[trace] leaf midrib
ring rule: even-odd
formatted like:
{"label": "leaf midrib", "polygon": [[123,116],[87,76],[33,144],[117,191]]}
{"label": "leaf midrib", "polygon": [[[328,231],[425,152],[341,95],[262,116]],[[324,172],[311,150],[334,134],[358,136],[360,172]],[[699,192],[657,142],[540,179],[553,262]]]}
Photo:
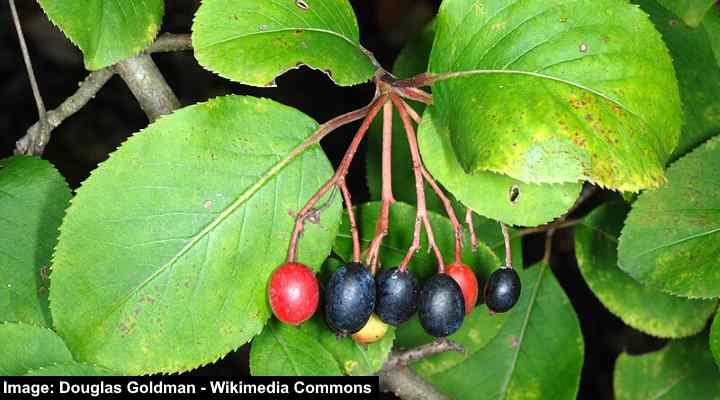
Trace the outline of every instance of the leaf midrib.
{"label": "leaf midrib", "polygon": [[232,36],[200,47],[196,47],[195,50],[202,50],[217,46],[232,41],[244,39],[249,37],[272,33],[294,32],[298,30],[320,33],[333,35],[344,40],[349,43],[354,47],[360,49],[358,44],[345,36],[333,31],[319,28],[311,28],[300,27],[296,28],[287,28],[245,33]]}
{"label": "leaf midrib", "polygon": [[716,227],[711,229],[707,231],[700,232],[690,235],[684,237],[676,240],[675,241],[657,246],[634,256],[633,259],[638,259],[642,257],[663,249],[669,248],[689,241],[720,232],[720,227]]}
{"label": "leaf midrib", "polygon": [[259,176],[257,181],[243,192],[236,200],[220,213],[202,230],[198,233],[192,236],[190,240],[179,250],[177,254],[166,263],[133,289],[110,309],[97,323],[94,329],[96,329],[103,325],[108,318],[131,298],[157,277],[171,267],[195,245],[244,204],[281,171],[292,161],[314,147],[314,145],[309,145],[301,151],[296,153],[297,150],[304,145],[304,138],[303,141],[290,150],[285,157],[281,159],[263,174]]}
{"label": "leaf midrib", "polygon": [[518,339],[518,344],[515,348],[515,353],[506,378],[501,387],[500,394],[506,399],[508,394],[507,390],[515,370],[519,356],[528,327],[530,316],[531,316],[542,281],[547,268],[547,264],[543,263],[539,272],[538,277],[531,296],[526,314],[521,327],[520,336]]}
{"label": "leaf midrib", "polygon": [[445,72],[433,73],[438,75],[451,74],[451,77],[461,77],[477,75],[507,74],[514,75],[523,75],[557,82],[565,84],[590,93],[599,97],[621,108],[622,110],[635,117],[650,130],[654,131],[645,119],[620,102],[599,91],[578,83],[562,78],[537,72],[517,70],[507,69],[478,69],[453,72]]}

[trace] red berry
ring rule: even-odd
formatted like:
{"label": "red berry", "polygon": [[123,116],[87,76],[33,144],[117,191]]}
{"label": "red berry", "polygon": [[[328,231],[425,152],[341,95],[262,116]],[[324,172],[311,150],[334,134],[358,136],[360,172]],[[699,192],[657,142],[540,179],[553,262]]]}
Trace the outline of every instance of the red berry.
{"label": "red berry", "polygon": [[463,295],[465,306],[465,314],[469,315],[472,311],[478,299],[478,290],[479,286],[475,275],[471,268],[463,264],[451,264],[446,269],[445,273],[454,279],[460,287]]}
{"label": "red berry", "polygon": [[268,285],[268,293],[270,305],[275,316],[282,322],[293,325],[298,325],[312,317],[318,307],[319,299],[319,285],[314,273],[303,264],[289,262],[280,266],[273,272]]}

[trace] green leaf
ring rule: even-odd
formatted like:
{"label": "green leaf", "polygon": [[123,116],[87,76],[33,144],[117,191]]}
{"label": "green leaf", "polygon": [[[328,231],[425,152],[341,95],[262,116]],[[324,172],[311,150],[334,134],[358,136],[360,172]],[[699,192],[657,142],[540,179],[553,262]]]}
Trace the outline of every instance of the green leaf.
{"label": "green leaf", "polygon": [[699,335],[688,339],[673,341],[661,351],[637,356],[632,356],[626,353],[621,354],[617,360],[614,375],[615,399],[620,400],[651,399],[676,400],[699,399],[720,399],[720,374],[712,359],[707,347],[706,335]]}
{"label": "green leaf", "polygon": [[59,27],[72,42],[82,50],[86,68],[90,70],[100,69],[137,54],[154,40],[160,28],[164,11],[164,0],[37,0],[53,23]]}
{"label": "green leaf", "polygon": [[[455,197],[481,215],[516,225],[532,226],[541,224],[561,215],[572,205],[581,188],[581,184],[551,185],[532,185],[498,174],[480,171],[474,174],[468,174],[460,167],[449,140],[447,129],[436,129],[431,111],[426,111],[418,134],[424,162],[435,178]],[[393,120],[393,162],[392,179],[395,199],[415,205],[415,190],[411,159],[400,117],[395,112]],[[396,61],[393,70],[398,78],[406,78],[426,71],[436,26],[432,21],[422,33],[410,41],[401,52]],[[378,118],[372,126],[373,131],[368,138],[367,173],[371,199],[379,200],[381,193],[381,162],[380,158],[382,142],[381,124]],[[443,204],[425,183],[427,208],[443,214]],[[513,186],[523,192],[523,196],[517,198],[515,202],[508,201]],[[426,107],[420,103],[411,102],[411,106],[421,113]]]}
{"label": "green leaf", "polygon": [[716,315],[712,324],[710,334],[710,348],[712,352],[716,363],[719,367],[720,365],[720,318]]}
{"label": "green leaf", "polygon": [[1,323],[0,328],[0,355],[0,376],[7,376],[22,375],[31,370],[60,363],[69,363],[73,362],[72,356],[62,339],[49,329],[21,323]]}
{"label": "green leaf", "polygon": [[629,206],[619,200],[603,205],[589,214],[575,230],[575,247],[580,271],[593,292],[607,309],[634,328],[654,336],[674,338],[693,335],[704,329],[708,319],[714,312],[717,305],[717,301],[695,300],[676,297],[641,285],[617,267],[617,240]]}
{"label": "green leaf", "polygon": [[[396,202],[390,208],[388,235],[384,239],[380,249],[380,266],[390,268],[398,266],[406,254],[412,243],[416,208],[407,204]],[[480,276],[487,276],[501,265],[496,255],[484,243],[480,243],[477,251],[473,254],[469,241],[469,235],[466,231],[463,237],[463,262],[470,266]],[[380,203],[376,202],[360,204],[355,211],[361,243],[361,250],[365,250],[374,237],[376,222],[380,209]],[[445,256],[446,262],[450,262],[454,254],[454,232],[449,219],[429,211],[429,217],[434,233],[436,243]],[[428,251],[426,237],[424,231],[421,237],[421,247],[415,254],[408,267],[423,281],[437,272],[437,261],[434,254]],[[333,248],[336,254],[346,260],[352,259],[352,242],[347,214],[344,214],[340,229]]]}
{"label": "green leaf", "polygon": [[25,376],[107,376],[118,375],[115,373],[105,368],[93,365],[73,362],[71,363],[58,364],[46,367],[43,367],[29,371]]}
{"label": "green leaf", "polygon": [[[493,332],[496,328],[486,320],[479,319],[465,328],[469,338],[477,332],[476,340],[481,344],[461,362],[448,367],[446,357],[439,359],[432,358],[417,367],[417,371],[426,379],[452,398],[465,399],[503,399],[524,398],[561,400],[574,399],[577,393],[583,361],[584,347],[580,326],[569,300],[546,264],[540,264],[520,272],[523,287],[520,302],[506,315],[506,319],[497,335]],[[486,313],[486,308],[477,308],[475,313]]]}
{"label": "green leaf", "polygon": [[[720,63],[713,52],[712,43],[714,34],[720,41],[720,30],[713,32],[713,26],[720,26],[720,7],[708,13],[706,19],[694,29],[678,21],[678,17],[662,8],[654,0],[644,0],[639,2],[644,11],[648,12],[657,29],[661,32],[672,56],[680,88],[680,93],[683,105],[684,124],[678,147],[673,155],[678,158],[720,131]],[[673,3],[692,3],[692,1],[676,1]]]}
{"label": "green leaf", "polygon": [[273,319],[261,335],[253,341],[250,358],[252,375],[290,375],[295,376],[312,375],[373,375],[380,369],[389,355],[395,336],[392,327],[380,341],[370,344],[365,348],[348,337],[338,338],[318,316],[297,327],[283,324]]}
{"label": "green leaf", "polygon": [[434,103],[438,111],[438,120],[449,127],[451,143],[460,164],[466,172],[487,171],[501,173],[526,182],[539,183],[560,183],[587,180],[602,186],[624,191],[635,191],[664,184],[663,167],[678,141],[681,123],[681,109],[677,85],[670,56],[659,34],[642,11],[622,0],[445,0],[437,17],[437,32],[429,67],[432,73],[468,71],[465,76],[436,82],[433,86]]}
{"label": "green leaf", "polygon": [[288,70],[304,65],[323,71],[339,85],[346,86],[362,83],[373,77],[376,69],[372,60],[360,45],[358,25],[351,5],[347,0],[299,0],[245,0],[241,2],[226,0],[203,0],[194,20],[192,39],[196,58],[203,67],[233,81],[256,86],[274,86],[274,79]]}
{"label": "green leaf", "polygon": [[21,322],[42,326],[51,326],[51,321],[47,298],[49,285],[48,278],[51,253],[56,243],[60,224],[71,195],[67,184],[64,179],[49,162],[33,157],[14,156],[0,161],[0,220],[4,229],[0,229],[0,301],[0,321]]}
{"label": "green leaf", "polygon": [[583,185],[579,183],[557,184],[530,184],[494,172],[480,171],[469,174],[463,170],[452,148],[449,129],[436,118],[436,107],[430,107],[423,115],[423,119],[418,132],[420,149],[426,166],[433,176],[447,188],[457,199],[477,213],[512,225],[531,226],[541,225],[565,213],[575,202]]}
{"label": "green leaf", "polygon": [[[476,352],[480,351],[497,336],[506,320],[507,314],[497,314],[492,317],[485,305],[479,305],[470,315],[466,316],[461,329],[446,339],[461,343],[465,349],[465,353],[447,352],[425,358],[411,365],[417,372],[424,376],[432,376],[437,375],[472,359]],[[413,348],[431,342],[436,339],[425,333],[416,315],[411,320],[397,328],[397,346],[405,348]]]}
{"label": "green leaf", "polygon": [[631,210],[623,228],[618,247],[619,267],[644,285],[672,294],[692,298],[711,298],[720,296],[720,221],[720,191],[718,185],[720,178],[720,137],[715,137],[675,163],[668,170],[668,184],[663,188],[641,194]]}
{"label": "green leaf", "polygon": [[[298,210],[332,173],[332,166],[317,145],[286,165],[289,152],[318,128],[317,123],[298,111],[269,100],[228,95],[180,110],[133,136],[89,177],[78,191],[62,225],[60,238],[54,257],[51,292],[51,310],[57,327],[79,360],[129,374],[184,371],[213,361],[250,340],[261,331],[271,313],[266,298],[266,283],[272,271],[283,262],[294,222],[289,210]],[[340,204],[337,198],[323,214],[321,224],[309,224],[300,242],[299,261],[317,270],[329,252],[339,224]]]}
{"label": "green leaf", "polygon": [[253,340],[250,356],[250,366],[253,376],[313,376],[340,375],[341,371],[334,358],[321,344],[318,339],[320,328],[315,320],[307,321],[298,327],[285,324],[273,319],[267,326],[262,333]]}
{"label": "green leaf", "polygon": [[691,27],[698,27],[706,14],[716,2],[716,0],[656,0],[666,8],[681,18],[685,23]]}

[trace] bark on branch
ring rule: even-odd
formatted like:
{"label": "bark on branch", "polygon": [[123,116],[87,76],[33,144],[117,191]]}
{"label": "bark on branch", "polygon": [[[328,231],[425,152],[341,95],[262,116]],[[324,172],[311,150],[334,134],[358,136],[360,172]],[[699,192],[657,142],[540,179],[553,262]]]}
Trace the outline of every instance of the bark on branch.
{"label": "bark on branch", "polygon": [[464,352],[464,347],[459,343],[445,339],[438,339],[430,343],[415,348],[400,352],[394,352],[385,363],[383,367],[378,373],[382,390],[392,392],[399,397],[405,400],[425,399],[430,400],[444,400],[449,398],[437,390],[434,386],[427,382],[407,367],[409,363],[420,360],[427,357],[449,351]]}
{"label": "bark on branch", "polygon": [[[23,137],[16,142],[15,154],[41,155],[49,140],[51,131],[58,126],[66,119],[76,113],[90,101],[115,73],[116,66],[111,66],[90,73],[79,85],[79,89],[55,109],[47,112],[48,127],[45,133],[41,128],[41,123],[37,122],[31,126]],[[191,49],[191,40],[189,34],[162,34],[143,54],[117,64],[130,63],[123,68],[130,75],[134,72],[139,74],[140,63],[150,70],[149,74],[154,75],[160,73],[154,65],[150,66],[147,60],[141,61],[132,61],[137,58],[150,57],[146,55],[161,52],[182,51]],[[164,111],[170,110],[172,100],[175,96],[167,92],[168,88],[163,77],[162,81],[166,87],[160,89],[163,94]],[[162,110],[150,104],[141,105],[141,106],[156,110]],[[145,88],[145,92],[153,90],[152,88]],[[162,111],[158,111],[157,115],[161,115]],[[176,107],[180,103],[174,103]],[[153,83],[159,81],[155,79]],[[135,95],[135,90],[131,88]]]}

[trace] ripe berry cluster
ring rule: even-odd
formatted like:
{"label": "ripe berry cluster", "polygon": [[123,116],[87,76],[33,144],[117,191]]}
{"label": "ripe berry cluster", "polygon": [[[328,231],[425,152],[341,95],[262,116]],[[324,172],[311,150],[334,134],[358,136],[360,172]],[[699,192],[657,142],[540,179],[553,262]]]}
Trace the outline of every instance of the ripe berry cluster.
{"label": "ripe berry cluster", "polygon": [[[422,118],[402,98],[410,99],[428,104],[432,102],[432,95],[422,91],[414,80],[399,81],[380,68],[376,77],[377,91],[375,98],[368,106],[338,117],[322,125],[312,136],[317,141],[336,128],[362,118],[363,122],[353,138],[334,175],[322,185],[295,216],[295,224],[290,241],[287,261],[272,274],[268,290],[270,304],[276,317],[285,323],[297,325],[312,317],[319,305],[319,285],[312,271],[296,261],[297,244],[307,222],[318,223],[320,212],[327,206],[315,206],[332,189],[341,191],[349,221],[353,247],[352,262],[342,265],[331,276],[325,289],[325,318],[329,327],[339,335],[352,335],[357,342],[365,344],[381,339],[390,325],[396,326],[406,321],[417,311],[420,322],[427,333],[436,337],[446,337],[460,329],[465,315],[470,314],[478,299],[478,282],[472,270],[461,261],[462,229],[451,202],[423,164],[413,123],[419,124]],[[388,233],[390,206],[395,201],[392,190],[392,115],[395,110],[399,113],[409,146],[416,189],[417,204],[412,243],[398,267],[382,269],[378,274],[381,244]],[[373,239],[363,255],[350,194],[345,180],[349,166],[372,122],[382,109],[383,114],[382,147],[382,189],[380,209]],[[501,223],[505,243],[506,265],[490,275],[484,290],[485,303],[492,312],[507,312],[518,300],[520,293],[520,279],[511,266],[510,241],[507,227]],[[425,200],[425,182],[441,200],[454,231],[454,262],[446,267],[442,253],[436,243]],[[426,232],[427,246],[436,256],[438,273],[428,279],[421,288],[416,277],[407,267],[415,253],[421,249],[421,230]],[[468,208],[466,218],[474,249],[475,237],[473,232],[472,213]]]}
{"label": "ripe berry cluster", "polygon": [[[470,314],[478,299],[478,282],[472,270],[465,264],[450,264],[443,273],[438,273],[427,280],[421,289],[414,273],[397,267],[383,269],[375,278],[362,263],[350,262],[339,267],[330,277],[325,292],[325,318],[329,327],[339,335],[352,335],[353,339],[362,344],[372,343],[383,337],[390,325],[396,326],[408,321],[417,310],[421,324],[427,333],[436,337],[450,336],[461,327],[465,315]],[[312,317],[319,304],[319,285],[312,271],[304,265],[297,263],[285,263],[272,274],[268,289],[270,305],[276,317],[284,323],[298,325]],[[520,280],[513,268],[502,267],[490,275],[484,291],[487,307],[494,312],[506,312],[517,302],[520,292]]]}

